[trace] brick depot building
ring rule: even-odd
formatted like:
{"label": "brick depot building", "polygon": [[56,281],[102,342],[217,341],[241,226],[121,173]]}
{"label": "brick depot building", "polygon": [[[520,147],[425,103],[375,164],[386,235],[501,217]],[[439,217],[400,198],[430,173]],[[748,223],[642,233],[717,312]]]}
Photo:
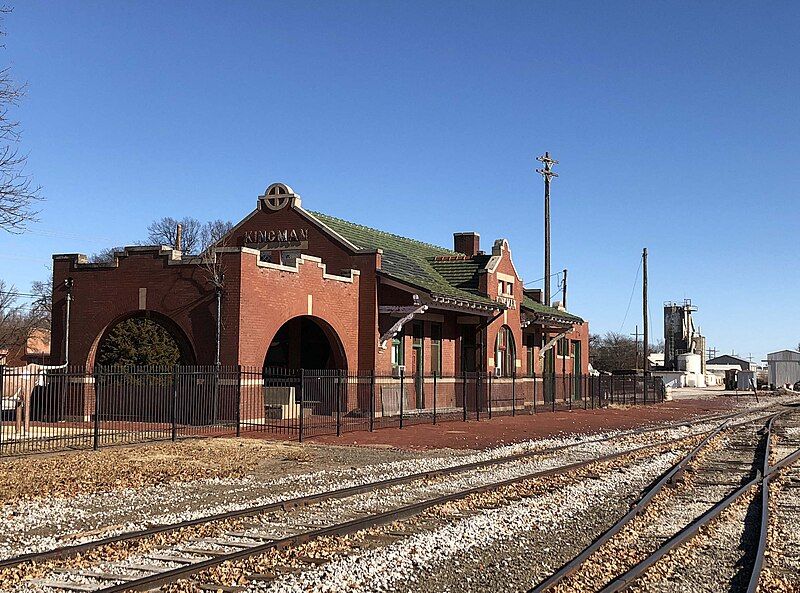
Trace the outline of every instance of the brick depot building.
{"label": "brick depot building", "polygon": [[[541,303],[540,291],[527,291],[513,264],[509,242],[500,238],[484,253],[477,233],[455,233],[453,249],[431,245],[304,209],[298,196],[285,184],[275,183],[259,198],[256,209],[237,225],[205,256],[187,256],[172,247],[129,247],[115,254],[113,263],[89,263],[80,253],[53,256],[54,287],[51,361],[93,367],[98,346],[114,325],[130,317],[145,316],[165,326],[180,345],[183,364],[215,364],[218,341],[220,364],[297,369],[341,369],[390,376],[403,367],[406,375],[452,376],[477,370],[499,376],[527,376],[545,371],[585,376],[588,365],[588,324],[578,317]],[[67,325],[67,279],[72,285]],[[220,287],[211,280],[225,274]]]}

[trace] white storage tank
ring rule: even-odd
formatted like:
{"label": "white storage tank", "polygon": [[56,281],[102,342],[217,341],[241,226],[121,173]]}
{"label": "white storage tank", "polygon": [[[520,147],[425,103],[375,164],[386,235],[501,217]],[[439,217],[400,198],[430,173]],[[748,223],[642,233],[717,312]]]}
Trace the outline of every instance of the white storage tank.
{"label": "white storage tank", "polygon": [[678,355],[678,362],[679,370],[685,371],[691,374],[702,374],[702,358],[700,354],[685,353]]}

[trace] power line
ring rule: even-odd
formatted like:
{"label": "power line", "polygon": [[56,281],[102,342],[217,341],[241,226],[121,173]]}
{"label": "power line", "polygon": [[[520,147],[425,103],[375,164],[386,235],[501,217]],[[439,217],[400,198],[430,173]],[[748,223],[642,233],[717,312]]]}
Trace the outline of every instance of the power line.
{"label": "power line", "polygon": [[[532,284],[535,284],[544,280],[547,277],[543,277],[538,279],[537,280],[524,283],[524,286],[528,286]],[[561,271],[549,275],[551,276],[550,277],[550,278],[555,277],[561,275]]]}
{"label": "power line", "polygon": [[640,258],[634,282],[631,291],[628,303],[623,321],[620,327],[619,333],[623,332],[623,328],[628,316],[636,287],[637,286],[642,264],[642,259]]}
{"label": "power line", "polygon": [[43,295],[30,293],[26,293],[14,291],[0,291],[0,295],[12,296],[17,297],[27,297],[38,298],[46,295]]}

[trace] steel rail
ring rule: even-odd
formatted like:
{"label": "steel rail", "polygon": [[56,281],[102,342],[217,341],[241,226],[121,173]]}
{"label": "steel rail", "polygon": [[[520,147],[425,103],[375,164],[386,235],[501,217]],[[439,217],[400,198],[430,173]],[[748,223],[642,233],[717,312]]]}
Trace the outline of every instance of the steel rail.
{"label": "steel rail", "polygon": [[[693,421],[683,421],[663,426],[637,429],[606,437],[490,459],[404,475],[386,479],[283,500],[169,524],[151,526],[147,528],[40,552],[33,552],[0,560],[0,569],[13,567],[24,563],[63,559],[75,556],[102,546],[142,539],[155,535],[203,524],[250,516],[313,504],[329,500],[344,498],[362,493],[420,480],[424,480],[547,455],[561,451],[590,444],[601,443],[654,432],[662,431],[709,422],[708,418],[701,418]],[[751,410],[729,414],[719,417],[730,419],[753,413]]]}
{"label": "steel rail", "polygon": [[627,524],[642,512],[658,493],[682,471],[689,462],[693,460],[706,445],[726,428],[728,421],[726,421],[708,435],[695,447],[676,463],[665,473],[647,488],[646,492],[632,508],[612,526],[576,556],[548,578],[536,586],[528,590],[528,593],[542,593],[548,590],[579,569],[591,555],[623,529]]}
{"label": "steel rail", "polygon": [[[201,571],[224,563],[262,554],[271,550],[284,548],[327,536],[340,536],[389,523],[415,515],[429,508],[529,480],[560,475],[598,463],[610,461],[644,451],[675,444],[676,440],[668,440],[566,465],[539,471],[508,479],[478,486],[363,517],[290,536],[255,546],[220,555],[194,563],[145,576],[105,588],[97,588],[94,593],[120,593],[126,591],[136,591],[149,590],[194,575]],[[693,438],[701,435],[691,435],[678,440]]]}
{"label": "steel rail", "polygon": [[747,588],[747,593],[756,593],[759,583],[760,577],[764,562],[767,543],[767,538],[769,522],[769,487],[772,475],[770,472],[770,456],[772,432],[775,420],[787,412],[783,412],[770,419],[767,430],[767,434],[763,464],[761,471],[762,480],[760,485],[761,495],[761,511],[759,531],[759,538],[753,566]]}
{"label": "steel rail", "polygon": [[[756,477],[746,483],[727,496],[664,543],[652,554],[631,568],[623,574],[618,576],[601,590],[600,593],[613,593],[626,590],[654,564],[680,545],[688,541],[698,534],[701,528],[705,526],[715,519],[726,509],[756,486],[761,483],[763,476],[762,472],[764,466],[762,461],[762,468],[758,470]],[[772,416],[767,424],[765,435],[768,443],[771,437],[772,423],[777,414]],[[768,455],[765,455],[766,462],[768,465]]]}

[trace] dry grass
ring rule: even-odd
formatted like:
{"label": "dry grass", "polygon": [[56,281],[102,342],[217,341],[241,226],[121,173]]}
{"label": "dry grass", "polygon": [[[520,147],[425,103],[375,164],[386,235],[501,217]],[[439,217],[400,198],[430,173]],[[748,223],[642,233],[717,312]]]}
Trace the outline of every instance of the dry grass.
{"label": "dry grass", "polygon": [[302,450],[295,444],[256,440],[218,438],[111,448],[98,451],[69,452],[43,457],[30,457],[0,461],[0,470],[4,478],[0,481],[0,503],[51,495],[66,496],[109,490],[124,487],[143,487],[162,483],[212,478],[239,477],[284,461],[311,462],[315,457],[314,451]]}

